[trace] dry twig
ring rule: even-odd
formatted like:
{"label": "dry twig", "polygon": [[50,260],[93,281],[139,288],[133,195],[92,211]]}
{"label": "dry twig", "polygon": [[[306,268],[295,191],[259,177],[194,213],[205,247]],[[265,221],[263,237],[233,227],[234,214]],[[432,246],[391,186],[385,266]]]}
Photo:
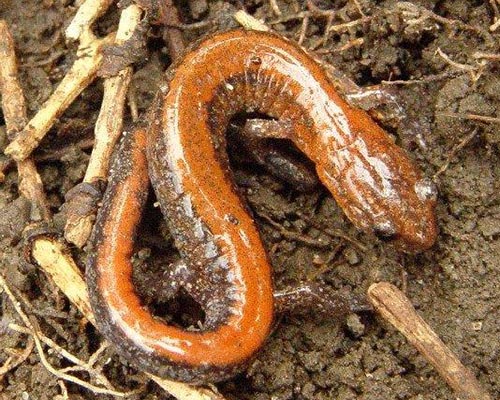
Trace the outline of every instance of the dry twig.
{"label": "dry twig", "polygon": [[26,347],[22,351],[16,350],[14,355],[9,356],[5,362],[0,368],[0,381],[3,377],[3,376],[23,363],[28,358],[32,351],[34,347],[34,342],[32,338],[29,338]]}
{"label": "dry twig", "polygon": [[328,32],[341,32],[370,21],[373,18],[369,16],[365,16],[358,19],[348,22],[340,24],[332,25],[329,27]]}
{"label": "dry twig", "polygon": [[271,29],[266,25],[260,21],[243,10],[239,10],[233,16],[236,21],[242,26],[246,29],[262,31],[268,31]]}
{"label": "dry twig", "polygon": [[352,244],[357,247],[361,251],[366,253],[367,249],[362,243],[338,230],[330,228],[323,226],[319,223],[315,222],[313,219],[301,212],[296,212],[297,217],[298,216],[309,224],[327,235],[331,237],[343,239],[343,240]]}
{"label": "dry twig", "polygon": [[[32,256],[44,271],[48,275],[52,278],[54,282],[59,288],[64,287],[68,288],[64,292],[68,298],[78,309],[83,315],[88,317],[90,322],[95,325],[91,310],[85,283],[78,267],[70,255],[69,251],[63,243],[55,240],[41,237],[34,240],[31,246]],[[70,281],[71,285],[67,286]]]}
{"label": "dry twig", "polygon": [[476,128],[468,135],[457,144],[451,151],[448,155],[445,162],[440,168],[434,175],[433,178],[434,180],[440,175],[447,170],[451,162],[461,149],[463,149],[476,135],[478,131],[478,128]]}
{"label": "dry twig", "polygon": [[65,31],[65,35],[68,40],[79,40],[83,35],[87,35],[90,31],[90,27],[97,18],[105,13],[114,0],[86,0],[81,5],[72,21]]}
{"label": "dry twig", "polygon": [[[42,334],[35,321],[29,318],[23,310],[21,304],[11,290],[3,276],[0,275],[0,286],[6,294],[11,302],[16,312],[24,323],[25,327],[12,323],[8,325],[9,329],[19,332],[31,335],[38,353],[41,362],[46,369],[54,375],[61,379],[74,383],[98,394],[107,394],[122,397],[126,397],[138,391],[120,392],[111,388],[104,387],[93,385],[81,379],[63,372],[53,367],[47,359],[42,344],[42,340],[49,344],[51,348],[57,351],[60,350],[60,347]],[[85,364],[79,360],[75,356],[71,355],[69,359],[74,362],[76,359],[79,364]],[[71,353],[65,351],[62,355],[66,356]]]}
{"label": "dry twig", "polygon": [[58,383],[61,390],[61,394],[55,396],[54,400],[70,400],[69,397],[69,395],[65,384],[63,380],[58,381]]}
{"label": "dry twig", "polygon": [[499,124],[500,122],[500,118],[487,116],[476,114],[466,113],[466,114],[447,112],[442,112],[444,113],[439,113],[436,115],[444,116],[452,118],[469,120],[474,121],[476,121],[488,123],[494,123]]}
{"label": "dry twig", "polygon": [[101,51],[103,46],[111,43],[114,37],[112,34],[103,39],[90,38],[80,45],[78,52],[78,58],[73,65],[54,92],[44,104],[38,112],[18,135],[14,141],[10,143],[5,150],[5,153],[11,156],[17,161],[24,160],[37,146],[52,126],[55,121],[67,108],[74,100],[94,79],[102,59]]}
{"label": "dry twig", "polygon": [[259,213],[257,215],[270,225],[279,231],[280,234],[287,239],[299,242],[311,247],[316,248],[326,248],[330,246],[332,242],[319,239],[315,239],[307,235],[300,233],[291,231],[287,229],[283,226],[275,221],[269,216],[267,214]]}
{"label": "dry twig", "polygon": [[359,0],[352,0],[354,3],[360,15],[363,17],[365,16],[365,13],[363,11],[361,4],[360,5]]}
{"label": "dry twig", "polygon": [[459,63],[454,61],[445,53],[439,48],[437,48],[436,53],[447,63],[456,69],[468,72],[470,73],[472,81],[475,82],[479,79],[483,72],[487,60],[485,58],[478,66],[474,66],[466,64]]}
{"label": "dry twig", "polygon": [[298,45],[302,45],[305,38],[306,37],[307,29],[309,22],[309,16],[306,15],[303,19],[302,22],[299,37],[297,41]]}
{"label": "dry twig", "polygon": [[[94,321],[94,317],[89,304],[85,283],[71,256],[69,251],[63,243],[59,242],[52,238],[41,236],[33,240],[31,245],[32,249],[31,255],[35,262],[50,276],[61,290],[78,308],[89,321]],[[152,379],[161,387],[179,400],[225,400],[222,396],[214,391],[206,388],[199,387],[193,387],[183,383],[171,381],[148,374],[146,375]]]}
{"label": "dry twig", "polygon": [[[73,194],[66,204],[67,210],[67,220],[65,228],[65,239],[81,248],[87,241],[93,226],[97,204],[100,199],[100,185],[106,181],[110,159],[115,145],[122,131],[124,107],[128,89],[132,75],[132,67],[130,66],[122,70],[115,76],[105,79],[103,100],[98,118],[95,127],[95,142],[83,182],[72,189]],[[122,12],[118,29],[116,36],[115,45],[121,45],[132,36],[139,23],[141,11],[137,5],[131,5]],[[96,187],[97,196],[88,196],[88,191],[83,190],[87,184]],[[87,207],[81,207],[88,202],[92,203]]]}
{"label": "dry twig", "polygon": [[478,67],[460,63],[454,61],[445,53],[439,48],[437,48],[436,53],[442,58],[450,65],[458,69],[470,72],[476,72],[478,69]]}
{"label": "dry twig", "polygon": [[473,52],[473,57],[477,59],[484,59],[490,61],[500,61],[500,54],[491,53],[479,52],[475,52],[474,54]]}
{"label": "dry twig", "polygon": [[282,13],[278,5],[276,0],[269,0],[269,5],[270,3],[271,8],[276,16],[278,16],[278,17],[282,15]]}
{"label": "dry twig", "polygon": [[439,15],[422,6],[417,5],[410,2],[402,1],[397,3],[397,7],[409,25],[413,25],[417,23],[420,23],[427,19],[430,19],[445,26],[449,29],[460,29],[460,30],[473,32],[483,38],[488,45],[495,45],[496,41],[489,32],[481,27],[470,25],[459,20],[450,19]]}
{"label": "dry twig", "polygon": [[492,9],[494,14],[493,19],[493,23],[489,28],[490,31],[493,32],[500,26],[500,15],[499,6],[500,2],[497,0],[489,0]]}
{"label": "dry twig", "polygon": [[347,50],[353,47],[357,47],[363,45],[364,41],[364,38],[357,38],[352,40],[351,40],[343,45],[333,50],[333,52],[339,52],[339,53]]}
{"label": "dry twig", "polygon": [[[74,355],[43,334],[34,319],[32,319],[32,327],[25,327],[11,322],[8,326],[9,329],[16,332],[30,335],[30,337],[34,337],[34,330],[36,330],[35,334],[38,336],[40,342],[50,348],[51,352],[57,352],[59,355],[75,365],[57,370],[58,374],[54,374],[64,379],[68,376],[67,372],[87,372],[99,385],[103,385],[107,389],[116,392],[109,381],[103,373],[94,367],[95,362],[94,358],[100,355],[100,349],[90,356],[89,361],[85,362]],[[118,396],[123,397],[126,395],[138,392],[134,390],[126,393],[125,395],[118,394]],[[79,384],[77,381],[73,383]]]}
{"label": "dry twig", "polygon": [[437,371],[452,388],[461,400],[492,400],[488,393],[483,389],[473,374],[462,364],[451,350],[446,346],[432,329],[416,312],[408,298],[395,286],[386,282],[371,284],[368,290],[368,298],[377,312],[405,336],[408,340],[434,367]]}
{"label": "dry twig", "polygon": [[[8,27],[6,21],[0,20],[0,90],[2,94],[2,108],[8,136],[11,140],[26,126],[27,120],[25,99],[18,78],[17,62],[14,47],[14,41]],[[43,184],[37,170],[33,159],[29,158],[17,163],[19,175],[18,179],[19,183],[19,191],[31,204],[31,219],[35,221],[42,220],[48,222],[51,217],[51,212],[44,191]]]}
{"label": "dry twig", "polygon": [[322,17],[328,17],[332,15],[335,15],[336,11],[332,9],[324,10],[317,6],[316,5],[313,0],[306,0],[306,4],[307,8],[312,14],[312,15]]}
{"label": "dry twig", "polygon": [[381,83],[383,85],[408,85],[423,84],[427,84],[445,79],[456,76],[461,73],[456,71],[450,72],[451,71],[446,71],[438,74],[428,75],[423,77],[419,79],[397,80],[382,80]]}

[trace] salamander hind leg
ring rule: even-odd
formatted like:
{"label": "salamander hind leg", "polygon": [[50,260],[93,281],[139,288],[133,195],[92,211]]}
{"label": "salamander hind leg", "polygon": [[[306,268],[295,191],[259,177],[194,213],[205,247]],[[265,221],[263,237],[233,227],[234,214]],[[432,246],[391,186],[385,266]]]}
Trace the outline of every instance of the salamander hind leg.
{"label": "salamander hind leg", "polygon": [[351,295],[341,294],[325,284],[314,282],[304,282],[294,286],[290,286],[275,292],[274,296],[276,312],[281,313],[299,314],[300,315],[314,313],[327,317],[341,317],[353,312],[369,311],[371,308],[368,303],[364,300]]}

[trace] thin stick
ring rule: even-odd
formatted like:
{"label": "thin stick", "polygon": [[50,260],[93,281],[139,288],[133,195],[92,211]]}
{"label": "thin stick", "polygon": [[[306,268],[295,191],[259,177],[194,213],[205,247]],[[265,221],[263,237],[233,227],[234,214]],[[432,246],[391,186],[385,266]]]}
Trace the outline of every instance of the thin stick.
{"label": "thin stick", "polygon": [[401,10],[404,18],[410,24],[429,18],[449,28],[457,28],[466,31],[471,31],[483,37],[483,38],[488,44],[495,45],[496,42],[491,34],[486,30],[480,27],[467,24],[459,20],[450,19],[439,15],[429,10],[423,6],[419,6],[409,2],[397,2],[397,8]]}
{"label": "thin stick", "polygon": [[476,128],[468,135],[457,144],[450,152],[447,157],[445,162],[434,175],[432,179],[435,179],[440,175],[447,170],[451,162],[461,149],[462,149],[475,137],[478,132],[478,128]]}
{"label": "thin stick", "polygon": [[[19,330],[29,334],[33,337],[34,343],[40,358],[41,362],[46,369],[54,375],[62,379],[79,385],[95,393],[115,395],[121,397],[126,397],[137,392],[138,391],[123,392],[119,392],[115,390],[96,386],[89,383],[78,378],[60,371],[53,367],[48,361],[43,350],[41,337],[44,337],[35,323],[31,321],[27,315],[23,310],[20,303],[16,298],[2,275],[0,275],[0,287],[4,290],[11,302],[15,310],[27,328]],[[9,324],[9,328],[16,330],[16,324]]]}
{"label": "thin stick", "polygon": [[476,72],[478,69],[478,67],[473,66],[466,64],[459,63],[454,61],[445,53],[439,48],[437,48],[436,53],[441,57],[449,64],[454,67],[458,69],[470,72]]}
{"label": "thin stick", "polygon": [[[0,19],[0,90],[2,94],[2,106],[8,137],[12,139],[26,126],[27,120],[25,99],[18,79],[17,58],[16,60],[14,41],[6,22]],[[45,194],[42,182],[33,159],[29,158],[17,163],[19,175],[19,191],[31,204],[31,218],[35,221],[39,220],[50,221],[51,217],[50,209]]]}
{"label": "thin stick", "polygon": [[500,3],[496,0],[489,0],[489,2],[494,13],[493,19],[493,23],[489,28],[491,32],[494,32],[498,26],[500,22],[500,14],[498,5],[500,5]]}
{"label": "thin stick", "polygon": [[[122,131],[124,106],[133,70],[130,66],[122,70],[115,76],[108,78],[104,81],[104,91],[103,100],[98,118],[95,127],[95,142],[83,182],[85,184],[96,185],[107,180],[109,164],[114,147]],[[81,248],[87,241],[92,229],[95,216],[95,207],[86,207],[82,209],[81,205],[85,203],[87,192],[75,190],[83,184],[79,184],[73,190],[75,194],[67,203],[67,219],[65,227],[65,239]],[[142,12],[138,6],[131,5],[122,12],[116,36],[115,44],[120,45],[127,41],[134,33],[139,23]],[[101,199],[95,197],[95,204]]]}
{"label": "thin stick", "polygon": [[491,25],[489,29],[491,32],[495,32],[496,30],[500,25],[500,18],[497,20]]}
{"label": "thin stick", "polygon": [[51,277],[56,285],[60,288],[65,288],[64,292],[68,298],[89,321],[95,325],[94,315],[91,311],[90,304],[85,283],[78,267],[69,254],[65,245],[61,242],[55,240],[41,237],[34,240],[32,246],[32,256],[47,275]]}
{"label": "thin stick", "polygon": [[301,26],[299,38],[298,37],[297,43],[300,45],[302,45],[305,38],[307,32],[307,28],[309,24],[309,16],[305,16],[302,21]]}
{"label": "thin stick", "polygon": [[439,113],[436,115],[444,116],[452,118],[463,119],[488,123],[494,123],[499,124],[500,122],[500,118],[493,117],[476,114],[472,114],[468,113],[464,114],[459,113],[443,112],[444,113]]}
{"label": "thin stick", "polygon": [[362,8],[361,5],[358,0],[353,0],[353,2],[355,5],[357,9],[360,14],[360,15],[364,17],[365,15],[365,13],[364,13]]}
{"label": "thin stick", "polygon": [[477,59],[485,59],[489,61],[500,61],[500,54],[496,53],[474,52],[472,56]]}
{"label": "thin stick", "polygon": [[58,381],[58,383],[61,390],[61,394],[57,396],[56,396],[54,400],[69,400],[68,392],[65,384],[63,380]]}
{"label": "thin stick", "polygon": [[[86,363],[67,351],[56,343],[51,339],[45,336],[41,335],[39,340],[68,360],[78,366],[83,367],[87,364]],[[16,332],[31,335],[32,331],[32,328],[19,325],[15,323],[9,323],[8,328]]]}
{"label": "thin stick", "polygon": [[173,396],[180,400],[225,400],[225,398],[220,394],[213,390],[208,388],[200,387],[195,388],[184,383],[172,381],[165,379],[160,378],[156,376],[149,374],[145,374],[162,388]]}
{"label": "thin stick", "polygon": [[315,239],[303,234],[287,230],[287,229],[275,221],[270,217],[265,214],[261,213],[257,215],[264,220],[270,225],[277,229],[281,235],[287,239],[297,241],[311,247],[318,248],[326,248],[332,245],[329,240]]}
{"label": "thin stick", "polygon": [[[61,373],[65,373],[73,371],[85,371],[99,383],[104,385],[109,389],[114,390],[108,379],[98,370],[93,367],[96,361],[96,357],[100,355],[103,350],[100,349],[108,347],[106,342],[91,356],[87,362],[81,360],[49,338],[42,333],[38,328],[37,333],[41,342],[48,346],[52,350],[56,352],[75,365],[57,370]],[[8,328],[14,331],[30,335],[34,335],[31,328],[21,326],[14,323],[9,323]]]}
{"label": "thin stick", "polygon": [[408,298],[395,286],[386,282],[371,284],[368,290],[368,298],[377,312],[407,338],[410,343],[432,364],[437,371],[453,389],[461,400],[492,400],[488,393],[482,388],[473,374],[464,366],[450,349],[446,346],[432,329],[416,312]]}
{"label": "thin stick", "polygon": [[276,0],[269,0],[269,5],[270,3],[271,8],[276,16],[278,16],[278,17],[282,15],[282,13],[278,5]]}
{"label": "thin stick", "polygon": [[364,23],[369,21],[373,18],[369,16],[365,16],[360,18],[359,19],[344,23],[340,24],[332,25],[329,27],[328,32],[340,32]]}
{"label": "thin stick", "polygon": [[[84,181],[91,182],[97,179],[105,179],[108,171],[109,161],[113,147],[121,133],[123,122],[123,115],[126,96],[132,75],[132,67],[130,66],[124,69],[116,76],[105,79],[103,100],[100,112],[95,127],[95,144],[89,162],[88,168],[85,175]],[[131,5],[122,12],[116,36],[115,45],[121,45],[132,37],[139,23],[142,12],[140,8],[135,5]]]}
{"label": "thin stick", "polygon": [[72,21],[65,31],[65,35],[68,40],[78,40],[81,36],[89,31],[92,24],[99,16],[103,15],[108,8],[113,2],[113,0],[86,0],[79,8]]}
{"label": "thin stick", "polygon": [[353,47],[361,46],[364,42],[364,38],[356,38],[337,48],[332,51],[333,52],[342,52],[347,50]]}
{"label": "thin stick", "polygon": [[367,248],[361,243],[357,240],[344,234],[342,231],[323,226],[322,224],[315,221],[309,216],[300,211],[295,213],[299,217],[320,231],[326,234],[331,237],[339,238],[356,246],[360,251],[365,252],[367,251]]}
{"label": "thin stick", "polygon": [[24,350],[20,351],[17,357],[9,357],[5,363],[0,368],[0,381],[5,374],[14,369],[25,361],[30,355],[33,350],[34,346],[34,342],[32,338],[30,338]]}
{"label": "thin stick", "polygon": [[52,126],[55,120],[61,115],[80,93],[94,80],[102,59],[101,49],[104,45],[111,44],[115,35],[111,34],[103,39],[96,39],[92,40],[87,44],[82,44],[79,49],[79,58],[75,61],[73,65],[54,92],[43,105],[41,110],[35,115],[27,125],[7,147],[4,152],[18,161],[24,160],[37,146],[47,133]]}
{"label": "thin stick", "polygon": [[382,85],[404,85],[427,84],[445,79],[459,75],[462,72],[452,71],[454,72],[446,71],[442,73],[424,76],[424,77],[420,79],[398,80],[391,81],[383,80],[381,82]]}
{"label": "thin stick", "polygon": [[319,7],[315,4],[313,0],[306,0],[306,5],[309,11],[311,12],[311,16],[322,17],[328,17],[335,14],[337,10],[329,9],[325,10]]}
{"label": "thin stick", "polygon": [[233,16],[236,21],[242,26],[246,29],[249,29],[263,31],[270,31],[269,27],[254,17],[247,13],[243,10],[239,10]]}
{"label": "thin stick", "polygon": [[[90,322],[94,323],[95,319],[90,306],[87,293],[87,289],[82,276],[71,256],[70,252],[63,243],[50,238],[41,236],[32,241],[32,250],[31,255],[44,272],[49,275],[60,289],[77,307]],[[152,379],[161,387],[179,400],[225,400],[222,396],[214,391],[207,388],[195,387],[182,383],[172,381],[147,374]]]}

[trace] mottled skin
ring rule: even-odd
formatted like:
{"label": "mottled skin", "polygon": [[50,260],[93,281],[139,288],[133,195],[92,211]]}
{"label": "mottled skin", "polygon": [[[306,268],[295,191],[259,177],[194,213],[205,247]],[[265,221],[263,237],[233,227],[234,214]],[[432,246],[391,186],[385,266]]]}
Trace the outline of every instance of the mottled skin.
{"label": "mottled skin", "polygon": [[[89,289],[99,328],[124,356],[143,369],[158,375],[193,383],[227,379],[245,367],[267,338],[273,322],[274,306],[270,265],[254,221],[233,182],[226,151],[225,130],[232,116],[242,112],[256,112],[267,115],[291,127],[280,133],[281,137],[292,141],[314,164],[320,180],[333,195],[346,214],[357,227],[373,231],[380,237],[393,241],[405,250],[422,250],[433,244],[436,235],[433,189],[407,157],[364,112],[350,107],[337,95],[320,66],[298,46],[274,34],[239,30],[215,35],[198,44],[170,69],[154,103],[148,130],[138,129],[131,138],[126,139],[98,217],[94,238],[96,253],[88,268]],[[183,261],[169,269],[172,296],[182,286],[205,310],[206,318],[202,331],[189,331],[157,321],[141,304],[131,282],[131,261],[135,231],[140,217],[148,180],[146,164],[157,197]]]}

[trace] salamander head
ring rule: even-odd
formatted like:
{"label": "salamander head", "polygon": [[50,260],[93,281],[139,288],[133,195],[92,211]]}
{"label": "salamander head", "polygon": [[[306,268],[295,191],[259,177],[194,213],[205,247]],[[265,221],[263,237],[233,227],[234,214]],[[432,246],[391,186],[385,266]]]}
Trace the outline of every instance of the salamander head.
{"label": "salamander head", "polygon": [[322,168],[317,169],[321,180],[333,194],[337,202],[351,221],[359,228],[374,233],[377,237],[385,242],[390,242],[402,250],[408,252],[415,252],[422,251],[432,246],[437,236],[437,230],[434,210],[436,202],[437,191],[432,181],[421,177],[420,173],[399,148],[395,153],[396,161],[389,169],[388,154],[384,154],[376,161],[370,160],[370,166],[366,161],[368,157],[359,157],[355,154],[350,154],[349,163],[340,175],[335,176]]}
{"label": "salamander head", "polygon": [[[428,179],[419,179],[412,185],[414,190],[407,190],[396,199],[383,198],[379,199],[377,215],[365,216],[368,223],[367,228],[373,232],[376,237],[383,241],[392,243],[397,247],[406,252],[416,252],[426,250],[434,244],[437,234],[437,229],[434,210],[436,202],[437,190],[433,182]],[[349,211],[345,211],[349,216]],[[350,204],[354,206],[355,202]]]}
{"label": "salamander head", "polygon": [[391,212],[392,219],[379,220],[375,220],[372,225],[373,233],[380,239],[384,241],[393,242],[402,249],[409,252],[416,252],[424,250],[430,247],[434,244],[437,234],[437,230],[434,210],[437,197],[437,189],[432,181],[426,178],[417,180],[413,186],[413,191],[408,191],[402,203],[402,212]]}

